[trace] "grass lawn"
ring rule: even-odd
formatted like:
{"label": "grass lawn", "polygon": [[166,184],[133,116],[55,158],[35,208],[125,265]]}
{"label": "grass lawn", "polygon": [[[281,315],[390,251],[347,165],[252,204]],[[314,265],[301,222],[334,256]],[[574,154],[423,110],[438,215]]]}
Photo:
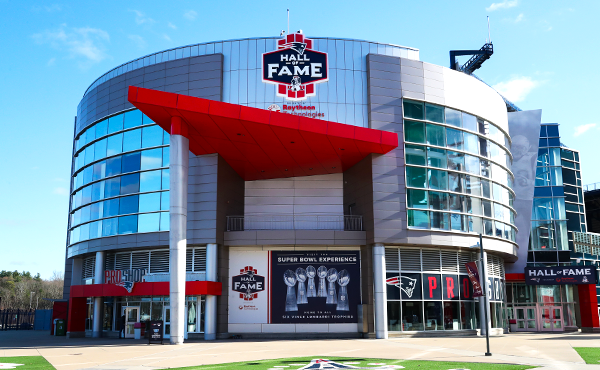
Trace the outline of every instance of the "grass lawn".
{"label": "grass lawn", "polygon": [[[36,369],[55,369],[44,357],[40,356],[22,356],[18,357],[0,357],[0,369],[7,369],[14,368],[19,370]],[[8,366],[5,364],[19,364],[22,366],[16,366],[14,367]]]}
{"label": "grass lawn", "polygon": [[600,348],[596,347],[574,347],[574,348],[587,364],[596,364],[596,365],[600,364]]}
{"label": "grass lawn", "polygon": [[[407,369],[432,370],[465,369],[474,370],[521,370],[535,368],[531,366],[503,364],[470,363],[409,360],[393,360],[364,358],[332,357],[327,360],[346,366],[339,367],[333,364],[326,365],[325,369],[333,369],[337,368],[344,369],[360,368],[365,369],[399,369],[403,368]],[[209,369],[230,370],[236,369],[261,370],[295,370],[303,368],[319,369],[320,365],[318,364],[308,367],[312,360],[317,359],[317,357],[300,357],[298,358],[290,358],[271,360],[264,360],[248,362],[242,362],[179,368],[177,369],[194,369],[205,370]]]}

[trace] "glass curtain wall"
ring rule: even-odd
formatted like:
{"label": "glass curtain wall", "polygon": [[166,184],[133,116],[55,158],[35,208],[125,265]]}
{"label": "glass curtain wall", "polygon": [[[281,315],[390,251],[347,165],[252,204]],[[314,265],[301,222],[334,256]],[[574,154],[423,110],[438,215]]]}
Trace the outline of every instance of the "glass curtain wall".
{"label": "glass curtain wall", "polygon": [[79,134],[75,142],[72,202],[70,214],[70,235],[69,244],[90,239],[121,234],[161,231],[168,231],[169,227],[169,134],[138,110],[132,110],[107,118],[95,123]]}
{"label": "glass curtain wall", "polygon": [[561,159],[561,152],[558,125],[541,125],[539,148],[536,169],[536,173],[529,250],[568,250],[568,244],[565,195],[563,184],[563,175]]}
{"label": "glass curtain wall", "polygon": [[477,233],[515,241],[516,231],[514,224],[515,212],[513,207],[514,193],[512,189],[513,176],[509,169],[513,160],[508,149],[511,139],[493,124],[473,115],[441,106],[417,101],[403,100],[408,220],[408,228],[442,230]]}

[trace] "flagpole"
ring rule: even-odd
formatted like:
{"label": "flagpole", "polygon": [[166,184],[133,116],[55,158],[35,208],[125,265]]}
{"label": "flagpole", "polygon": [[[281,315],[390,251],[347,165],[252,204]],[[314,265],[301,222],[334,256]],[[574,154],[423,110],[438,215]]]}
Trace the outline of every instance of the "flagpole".
{"label": "flagpole", "polygon": [[[481,267],[482,281],[483,281],[482,285],[482,289],[484,294],[484,305],[485,327],[486,339],[487,351],[484,356],[492,356],[492,353],[490,351],[489,336],[488,315],[488,310],[489,304],[488,300],[487,287],[486,275],[485,273],[486,265],[484,257],[484,251],[482,239],[482,235],[481,232],[479,236],[480,240],[479,245],[480,245]],[[484,325],[481,325],[482,330]]]}

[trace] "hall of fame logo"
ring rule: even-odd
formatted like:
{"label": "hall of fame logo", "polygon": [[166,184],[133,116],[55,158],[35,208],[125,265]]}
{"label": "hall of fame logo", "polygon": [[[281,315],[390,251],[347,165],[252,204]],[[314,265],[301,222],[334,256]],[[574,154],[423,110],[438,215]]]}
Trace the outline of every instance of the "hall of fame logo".
{"label": "hall of fame logo", "polygon": [[328,58],[327,53],[317,51],[313,49],[313,40],[307,38],[301,33],[287,34],[283,39],[277,40],[277,50],[262,54],[262,62],[263,82],[277,85],[276,94],[292,101],[299,101],[307,99],[307,97],[316,95],[315,84],[328,81]]}
{"label": "hall of fame logo", "polygon": [[[232,276],[232,290],[239,293],[239,297],[245,301],[251,301],[258,298],[258,293],[265,290],[265,280],[264,276],[258,275],[257,270],[251,266],[246,266],[242,269],[240,269],[240,275]],[[242,309],[243,305],[238,308]]]}

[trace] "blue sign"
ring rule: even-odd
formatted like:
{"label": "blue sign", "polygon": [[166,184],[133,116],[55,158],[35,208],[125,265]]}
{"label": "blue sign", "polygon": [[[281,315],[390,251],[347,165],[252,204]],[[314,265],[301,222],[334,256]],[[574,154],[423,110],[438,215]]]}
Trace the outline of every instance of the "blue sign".
{"label": "blue sign", "polygon": [[596,284],[596,270],[595,266],[558,266],[554,267],[525,267],[525,280],[527,285],[555,285],[578,284]]}

